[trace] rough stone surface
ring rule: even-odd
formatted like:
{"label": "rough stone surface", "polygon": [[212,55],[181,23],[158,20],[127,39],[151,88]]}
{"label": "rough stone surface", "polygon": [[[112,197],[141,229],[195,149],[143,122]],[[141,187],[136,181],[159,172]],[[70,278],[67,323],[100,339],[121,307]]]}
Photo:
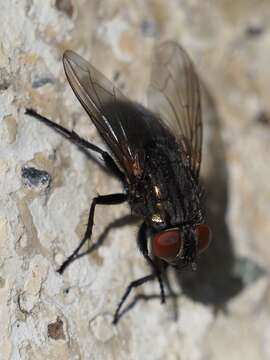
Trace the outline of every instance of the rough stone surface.
{"label": "rough stone surface", "polygon": [[[10,0],[1,2],[0,23],[0,337],[0,359],[41,359],[123,359],[172,360],[270,359],[270,288],[269,284],[270,188],[269,158],[270,150],[270,70],[269,63],[270,53],[269,0],[209,1],[160,0],[127,2],[123,0],[89,1]],[[213,232],[213,245],[201,259],[196,272],[186,272],[177,276],[171,273],[175,290],[183,294],[178,301],[178,321],[173,321],[173,307],[170,301],[162,308],[158,300],[142,301],[122,319],[116,328],[111,325],[112,315],[125,288],[130,281],[147,273],[148,269],[136,248],[135,240],[137,224],[110,230],[102,248],[72,264],[62,277],[55,271],[76,246],[84,231],[89,205],[93,196],[121,190],[119,184],[108,176],[76,148],[49,129],[24,114],[25,107],[30,107],[101,145],[96,131],[68,86],[61,64],[61,57],[64,49],[73,49],[89,60],[118,85],[131,98],[144,102],[154,44],[163,39],[174,39],[185,47],[194,61],[203,85],[204,101],[205,141],[202,172],[206,190],[209,219]],[[109,222],[129,213],[128,206],[99,207],[95,217],[94,239],[98,237]],[[38,169],[51,180],[40,186],[26,186],[21,174],[24,168]],[[146,294],[158,293],[158,284],[144,285],[140,291]]]}

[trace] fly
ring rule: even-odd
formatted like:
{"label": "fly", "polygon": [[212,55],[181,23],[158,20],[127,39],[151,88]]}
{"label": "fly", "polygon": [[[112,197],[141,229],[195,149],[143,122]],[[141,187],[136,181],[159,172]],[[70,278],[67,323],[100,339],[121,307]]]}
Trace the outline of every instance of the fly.
{"label": "fly", "polygon": [[132,289],[156,278],[159,282],[161,302],[165,302],[164,284],[165,278],[164,271],[169,265],[179,269],[191,265],[195,270],[197,256],[209,247],[211,239],[211,230],[205,222],[202,201],[202,191],[199,181],[202,141],[202,124],[199,81],[193,65],[186,51],[173,41],[163,43],[156,48],[148,92],[148,108],[128,99],[99,71],[73,51],[65,51],[63,58],[64,69],[68,80],[75,94],[109,148],[108,152],[82,138],[78,134],[63,127],[40,115],[32,109],[27,109],[26,114],[35,117],[80,147],[100,154],[109,172],[120,180],[124,192],[98,196],[94,198],[90,207],[88,222],[84,236],[77,247],[58,269],[60,275],[72,261],[98,248],[99,244],[94,244],[86,251],[80,252],[83,245],[91,238],[96,205],[116,205],[128,201],[132,212],[142,219],[137,238],[138,247],[151,269],[149,274],[130,283],[115,310],[113,324],[117,323],[121,315],[120,310]]}

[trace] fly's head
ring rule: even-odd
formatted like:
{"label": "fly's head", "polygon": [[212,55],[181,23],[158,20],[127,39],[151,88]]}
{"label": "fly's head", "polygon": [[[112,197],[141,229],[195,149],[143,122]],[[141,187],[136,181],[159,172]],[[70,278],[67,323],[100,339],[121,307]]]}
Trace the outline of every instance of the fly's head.
{"label": "fly's head", "polygon": [[180,268],[191,264],[194,269],[196,265],[196,257],[207,249],[211,241],[211,231],[207,224],[203,224],[190,225],[186,225],[179,227],[166,229],[156,233],[152,238],[151,242],[152,254],[156,257],[165,261],[169,264],[177,268]]}

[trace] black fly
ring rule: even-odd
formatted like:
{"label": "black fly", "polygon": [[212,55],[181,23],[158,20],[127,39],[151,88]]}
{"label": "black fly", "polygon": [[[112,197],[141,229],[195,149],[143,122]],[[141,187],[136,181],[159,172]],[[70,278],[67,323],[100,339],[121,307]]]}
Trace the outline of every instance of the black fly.
{"label": "black fly", "polygon": [[79,253],[85,242],[91,238],[96,205],[113,205],[128,202],[133,213],[141,217],[142,221],[138,234],[137,243],[142,254],[151,268],[150,274],[131,283],[127,288],[114,314],[114,325],[119,320],[121,307],[132,289],[154,279],[159,280],[161,301],[165,301],[163,281],[165,268],[169,265],[179,269],[191,264],[195,269],[197,255],[204,251],[210,243],[211,233],[209,228],[205,223],[202,207],[202,193],[199,181],[199,175],[201,159],[202,127],[199,82],[192,63],[184,49],[174,42],[164,42],[156,49],[148,94],[148,109],[128,99],[102,74],[77,54],[71,51],[66,51],[63,56],[63,61],[65,72],[72,89],[109,148],[111,154],[81,138],[75,131],[70,131],[38,114],[33,110],[27,109],[26,114],[31,115],[46,124],[77,145],[100,154],[108,170],[122,182],[124,191],[120,193],[98,196],[93,199],[90,209],[87,227],[83,238],[75,250],[57,270],[61,274],[72,261],[97,248],[99,244],[95,244],[87,251]]}

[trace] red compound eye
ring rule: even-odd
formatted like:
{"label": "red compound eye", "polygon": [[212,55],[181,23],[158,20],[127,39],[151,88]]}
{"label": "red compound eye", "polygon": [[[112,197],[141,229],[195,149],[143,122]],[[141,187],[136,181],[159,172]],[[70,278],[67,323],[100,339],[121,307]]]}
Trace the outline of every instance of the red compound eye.
{"label": "red compound eye", "polygon": [[211,242],[212,238],[212,234],[210,229],[208,225],[204,224],[200,224],[196,226],[196,230],[198,241],[198,253],[201,253],[205,251],[209,246]]}
{"label": "red compound eye", "polygon": [[169,260],[176,257],[178,254],[180,250],[182,245],[182,241],[179,230],[177,229],[173,229],[175,230],[170,230],[161,232],[155,235],[152,240],[152,251],[154,256],[165,259],[165,260]]}

